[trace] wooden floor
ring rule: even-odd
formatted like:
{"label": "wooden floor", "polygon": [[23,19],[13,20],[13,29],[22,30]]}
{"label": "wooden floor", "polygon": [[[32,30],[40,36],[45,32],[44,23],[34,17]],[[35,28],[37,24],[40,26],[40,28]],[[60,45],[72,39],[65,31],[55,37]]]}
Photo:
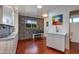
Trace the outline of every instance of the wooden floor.
{"label": "wooden floor", "polygon": [[71,42],[70,45],[70,54],[79,54],[79,43]]}
{"label": "wooden floor", "polygon": [[16,53],[19,54],[63,54],[63,52],[58,51],[52,48],[48,48],[46,45],[46,43],[45,38],[42,38],[38,39],[34,40],[36,41],[30,40],[19,40],[17,49]]}

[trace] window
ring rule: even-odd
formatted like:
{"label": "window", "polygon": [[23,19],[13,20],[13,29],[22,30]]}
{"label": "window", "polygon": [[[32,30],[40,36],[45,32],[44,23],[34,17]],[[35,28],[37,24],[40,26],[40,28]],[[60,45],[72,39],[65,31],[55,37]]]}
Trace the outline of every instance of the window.
{"label": "window", "polygon": [[74,18],[70,18],[70,23],[71,23],[74,22],[72,23],[79,22],[79,17],[72,17]]}
{"label": "window", "polygon": [[79,17],[75,17],[77,18],[73,18],[73,22],[79,22]]}
{"label": "window", "polygon": [[36,28],[37,26],[37,21],[33,20],[26,20],[25,23],[26,23],[26,27],[29,28]]}
{"label": "window", "polygon": [[31,24],[28,24],[27,22],[26,26],[27,28],[31,28]]}
{"label": "window", "polygon": [[72,23],[72,18],[70,18],[70,23]]}

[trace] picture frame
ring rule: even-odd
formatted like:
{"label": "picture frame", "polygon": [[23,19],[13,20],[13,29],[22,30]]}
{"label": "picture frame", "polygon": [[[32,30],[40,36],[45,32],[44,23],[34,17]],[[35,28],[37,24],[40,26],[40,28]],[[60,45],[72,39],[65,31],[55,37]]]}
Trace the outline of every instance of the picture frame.
{"label": "picture frame", "polygon": [[60,15],[52,16],[52,25],[63,25],[63,15],[61,13]]}

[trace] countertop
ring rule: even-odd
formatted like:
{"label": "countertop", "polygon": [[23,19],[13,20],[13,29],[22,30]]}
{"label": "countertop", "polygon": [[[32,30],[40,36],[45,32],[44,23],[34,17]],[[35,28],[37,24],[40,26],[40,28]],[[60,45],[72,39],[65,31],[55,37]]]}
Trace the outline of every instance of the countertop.
{"label": "countertop", "polygon": [[3,40],[11,40],[16,37],[17,33],[15,32],[13,32],[13,33],[6,37],[2,38],[0,38],[1,42]]}
{"label": "countertop", "polygon": [[63,33],[56,32],[52,33],[46,33],[49,34],[53,34],[62,35],[66,35],[68,33]]}

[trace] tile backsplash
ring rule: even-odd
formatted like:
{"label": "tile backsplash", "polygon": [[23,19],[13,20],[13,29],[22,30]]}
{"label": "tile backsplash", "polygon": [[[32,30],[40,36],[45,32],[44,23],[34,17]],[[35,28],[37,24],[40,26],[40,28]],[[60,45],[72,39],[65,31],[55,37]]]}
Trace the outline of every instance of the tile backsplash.
{"label": "tile backsplash", "polygon": [[12,33],[13,31],[13,27],[11,26],[0,24],[0,38],[6,37]]}

